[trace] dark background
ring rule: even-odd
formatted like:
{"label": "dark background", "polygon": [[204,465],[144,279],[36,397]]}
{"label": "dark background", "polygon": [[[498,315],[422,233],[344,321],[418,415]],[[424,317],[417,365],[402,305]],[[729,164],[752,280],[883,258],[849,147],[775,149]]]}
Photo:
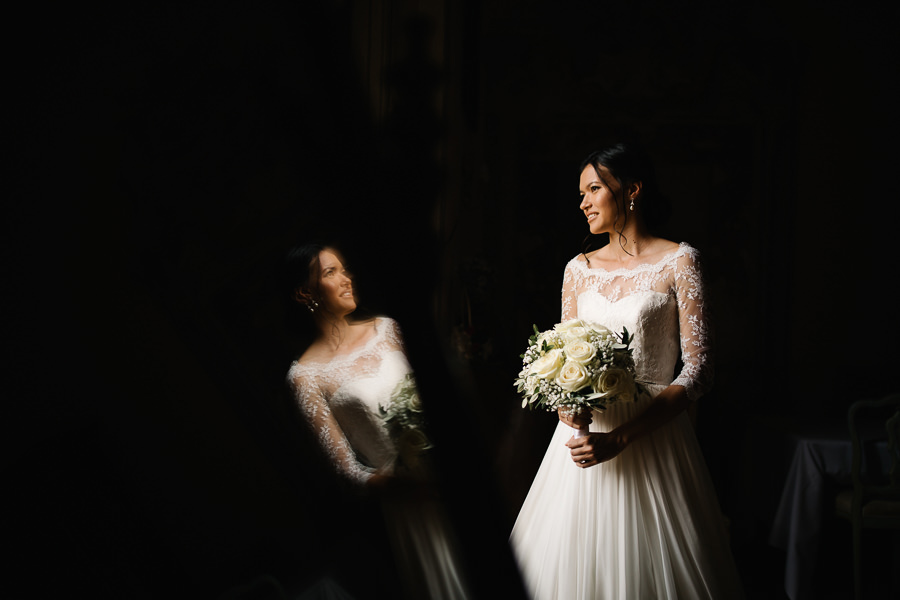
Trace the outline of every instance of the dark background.
{"label": "dark background", "polygon": [[348,496],[328,477],[284,391],[283,378],[293,354],[275,274],[279,258],[290,244],[312,238],[339,244],[347,257],[366,306],[399,319],[434,422],[444,486],[479,596],[521,591],[505,540],[555,423],[551,415],[522,412],[511,384],[532,322],[546,328],[558,320],[562,270],[586,234],[576,191],[579,160],[599,145],[632,138],[647,147],[676,209],[666,236],[692,243],[704,256],[718,339],[717,386],[696,408],[697,431],[720,495],[744,579],[779,588],[778,560],[767,555],[764,506],[780,468],[753,462],[768,427],[818,419],[842,419],[851,401],[896,391],[896,191],[897,21],[891,10],[844,2],[595,2],[346,1],[258,8],[131,6],[25,13],[7,21],[8,178],[3,225],[3,339],[7,350],[2,439],[3,544],[16,550],[3,581],[14,597],[36,598],[85,589],[97,597],[221,597],[267,573],[299,591],[328,574],[363,598],[368,577],[378,577],[378,516],[366,502]]}

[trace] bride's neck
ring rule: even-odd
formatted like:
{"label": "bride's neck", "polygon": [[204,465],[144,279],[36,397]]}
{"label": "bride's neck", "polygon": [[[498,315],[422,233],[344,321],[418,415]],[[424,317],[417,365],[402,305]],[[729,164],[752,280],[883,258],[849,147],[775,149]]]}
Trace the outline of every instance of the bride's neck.
{"label": "bride's neck", "polygon": [[333,317],[323,316],[318,320],[319,338],[330,349],[335,352],[345,346],[350,338],[350,334],[351,324],[347,317]]}
{"label": "bride's neck", "polygon": [[655,238],[648,233],[644,228],[634,226],[627,228],[621,232],[615,232],[610,235],[610,242],[608,246],[609,258],[625,263],[633,260],[648,252],[652,246]]}

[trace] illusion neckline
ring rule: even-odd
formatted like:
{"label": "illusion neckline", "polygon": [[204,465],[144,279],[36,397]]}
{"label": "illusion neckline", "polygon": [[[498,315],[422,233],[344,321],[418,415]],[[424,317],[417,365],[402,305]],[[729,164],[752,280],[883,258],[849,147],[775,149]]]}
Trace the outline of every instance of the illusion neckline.
{"label": "illusion neckline", "polygon": [[375,317],[374,322],[375,334],[361,346],[346,354],[337,355],[326,362],[316,361],[310,361],[306,363],[302,363],[298,360],[294,362],[292,368],[304,369],[307,368],[318,368],[327,367],[351,361],[368,351],[384,336],[387,327],[381,326],[386,324],[387,319],[384,317]]}
{"label": "illusion neckline", "polygon": [[692,247],[684,241],[678,243],[678,248],[666,254],[657,261],[652,263],[642,263],[631,268],[625,267],[620,267],[612,270],[608,270],[603,267],[593,267],[589,266],[586,260],[580,260],[581,254],[578,255],[572,260],[585,271],[589,273],[599,273],[613,275],[623,273],[631,273],[655,270],[689,251]]}

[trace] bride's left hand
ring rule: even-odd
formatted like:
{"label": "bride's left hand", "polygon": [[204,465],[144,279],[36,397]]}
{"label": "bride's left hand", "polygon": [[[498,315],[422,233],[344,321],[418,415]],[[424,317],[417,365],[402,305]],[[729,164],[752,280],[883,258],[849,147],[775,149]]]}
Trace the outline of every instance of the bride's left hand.
{"label": "bride's left hand", "polygon": [[565,444],[570,448],[572,459],[578,467],[587,468],[616,457],[625,447],[624,441],[612,432],[608,433],[593,432],[586,436],[577,438],[573,437]]}

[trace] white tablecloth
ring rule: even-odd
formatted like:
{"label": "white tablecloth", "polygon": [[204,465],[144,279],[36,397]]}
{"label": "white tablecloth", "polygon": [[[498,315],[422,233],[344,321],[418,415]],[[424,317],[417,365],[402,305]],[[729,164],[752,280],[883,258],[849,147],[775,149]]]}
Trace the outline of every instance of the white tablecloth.
{"label": "white tablecloth", "polygon": [[[792,600],[808,600],[812,591],[812,579],[818,553],[819,539],[825,518],[834,512],[834,493],[836,485],[851,485],[852,448],[847,425],[822,426],[817,430],[790,434],[795,446],[790,466],[770,535],[771,544],[786,551],[785,591]],[[886,444],[880,443],[874,455],[886,464],[888,458]]]}

